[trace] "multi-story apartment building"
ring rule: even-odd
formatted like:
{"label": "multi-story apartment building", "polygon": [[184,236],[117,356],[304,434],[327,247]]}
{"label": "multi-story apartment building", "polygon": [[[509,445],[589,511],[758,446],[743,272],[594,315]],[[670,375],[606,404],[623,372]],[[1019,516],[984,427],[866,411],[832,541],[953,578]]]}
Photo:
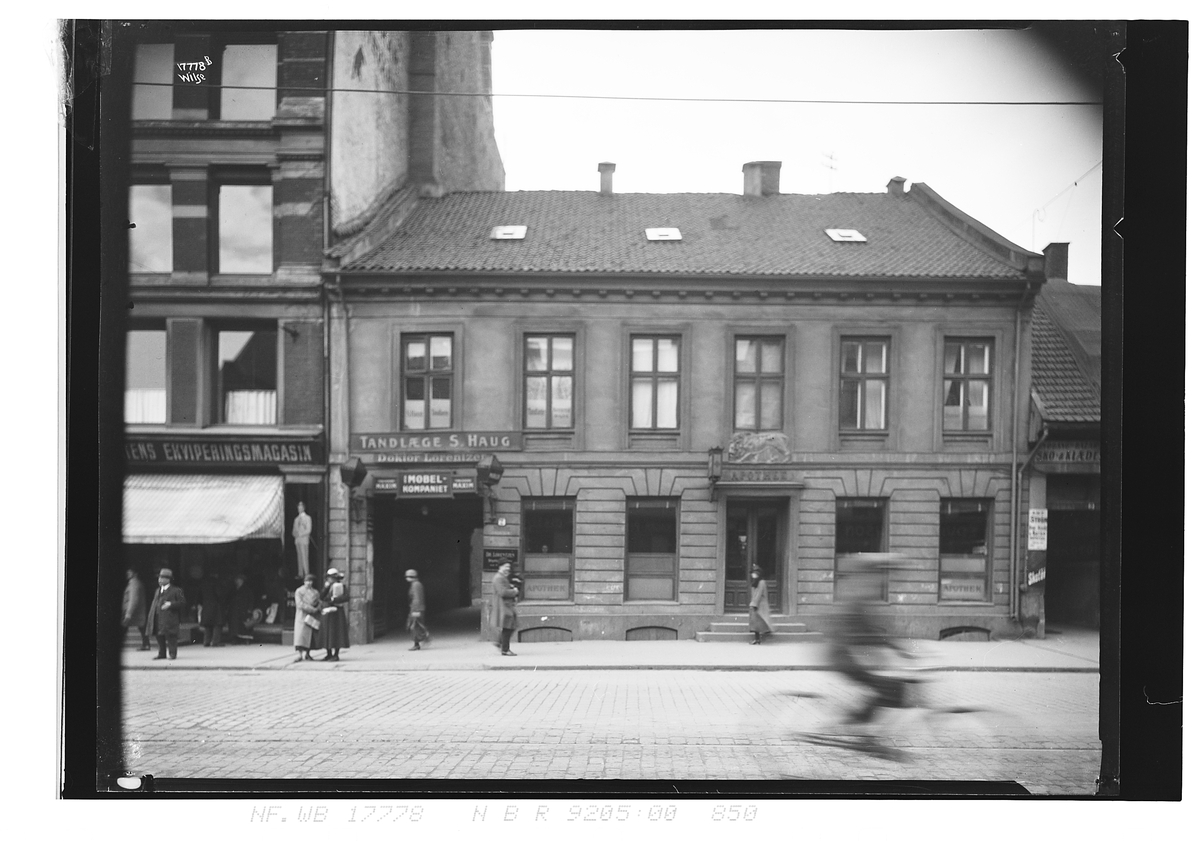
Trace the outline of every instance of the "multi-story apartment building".
{"label": "multi-story apartment building", "polygon": [[402,621],[404,569],[420,569],[432,611],[475,603],[485,605],[492,568],[511,560],[525,577],[521,640],[687,638],[745,609],[751,565],[764,571],[774,610],[818,629],[837,607],[848,571],[864,560],[904,558],[876,580],[880,610],[897,632],[928,637],[1009,629],[1018,617],[1019,544],[1024,540],[1016,481],[1030,445],[1031,308],[1046,278],[1046,259],[1002,239],[922,185],[894,178],[880,194],[783,195],[777,161],[746,164],[744,194],[622,194],[612,190],[613,164],[603,164],[597,192],[429,192],[406,205],[401,218],[367,242],[351,238],[325,268],[336,309],[331,346],[331,448],[346,452],[346,484],[330,493],[348,539],[329,551],[360,585],[353,633],[362,642]]}

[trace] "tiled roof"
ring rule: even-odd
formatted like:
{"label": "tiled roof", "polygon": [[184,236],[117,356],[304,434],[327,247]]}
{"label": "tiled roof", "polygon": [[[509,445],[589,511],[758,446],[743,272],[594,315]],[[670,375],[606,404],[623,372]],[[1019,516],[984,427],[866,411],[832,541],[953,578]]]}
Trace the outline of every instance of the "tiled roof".
{"label": "tiled roof", "polygon": [[[456,193],[419,200],[405,221],[374,250],[342,267],[343,271],[591,272],[832,277],[1023,278],[1022,270],[959,235],[910,194],[860,193],[750,197],[733,194],[650,194],[549,191]],[[503,225],[528,226],[525,240],[490,240],[491,228]],[[646,241],[645,228],[677,227],[682,233],[682,241]],[[867,242],[833,242],[824,230],[833,228],[858,229]]]}
{"label": "tiled roof", "polygon": [[1100,395],[1083,372],[1082,367],[1066,338],[1049,314],[1041,299],[1034,306],[1032,325],[1032,371],[1033,389],[1040,404],[1044,420],[1048,422],[1075,423],[1100,423]]}

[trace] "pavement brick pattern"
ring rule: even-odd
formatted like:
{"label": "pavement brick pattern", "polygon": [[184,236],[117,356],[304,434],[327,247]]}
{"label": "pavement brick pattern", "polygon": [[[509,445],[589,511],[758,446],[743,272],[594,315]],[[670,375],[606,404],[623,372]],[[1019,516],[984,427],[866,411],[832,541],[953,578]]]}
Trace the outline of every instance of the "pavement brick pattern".
{"label": "pavement brick pattern", "polygon": [[891,711],[880,725],[880,736],[906,753],[902,763],[839,747],[808,744],[802,736],[858,702],[858,690],[829,672],[613,671],[491,672],[350,672],[335,667],[300,671],[125,671],[124,739],[128,770],[171,778],[330,779],[636,779],[1017,780],[1036,794],[1092,795],[1101,757],[1097,732],[1098,674],[943,672],[924,688],[932,705],[984,707],[989,712],[923,717],[918,710]]}

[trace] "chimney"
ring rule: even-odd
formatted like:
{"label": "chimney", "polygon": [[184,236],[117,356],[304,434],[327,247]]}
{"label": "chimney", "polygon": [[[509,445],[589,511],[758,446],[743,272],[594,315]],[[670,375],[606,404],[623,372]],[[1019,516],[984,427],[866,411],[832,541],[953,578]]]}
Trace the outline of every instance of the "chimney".
{"label": "chimney", "polygon": [[888,195],[893,196],[903,197],[905,193],[904,187],[906,180],[904,177],[897,176],[890,179],[887,185],[887,191]]}
{"label": "chimney", "polygon": [[1049,243],[1045,248],[1043,252],[1045,260],[1045,276],[1047,280],[1056,279],[1067,280],[1068,264],[1068,253],[1069,243]]}
{"label": "chimney", "polygon": [[598,166],[598,170],[601,174],[601,178],[600,195],[612,195],[613,191],[612,185],[613,173],[616,167],[615,163],[609,162],[601,162]]}
{"label": "chimney", "polygon": [[764,197],[778,194],[781,162],[777,161],[758,161],[747,163],[743,166],[744,180],[744,196]]}

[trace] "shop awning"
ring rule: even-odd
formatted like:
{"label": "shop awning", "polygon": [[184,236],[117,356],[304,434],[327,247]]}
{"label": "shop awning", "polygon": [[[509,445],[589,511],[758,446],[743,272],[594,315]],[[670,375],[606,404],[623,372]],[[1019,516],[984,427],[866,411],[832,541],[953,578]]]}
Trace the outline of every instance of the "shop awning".
{"label": "shop awning", "polygon": [[123,539],[126,543],[151,544],[218,544],[253,538],[282,538],[284,531],[283,478],[278,476],[150,475],[126,476],[124,488]]}

